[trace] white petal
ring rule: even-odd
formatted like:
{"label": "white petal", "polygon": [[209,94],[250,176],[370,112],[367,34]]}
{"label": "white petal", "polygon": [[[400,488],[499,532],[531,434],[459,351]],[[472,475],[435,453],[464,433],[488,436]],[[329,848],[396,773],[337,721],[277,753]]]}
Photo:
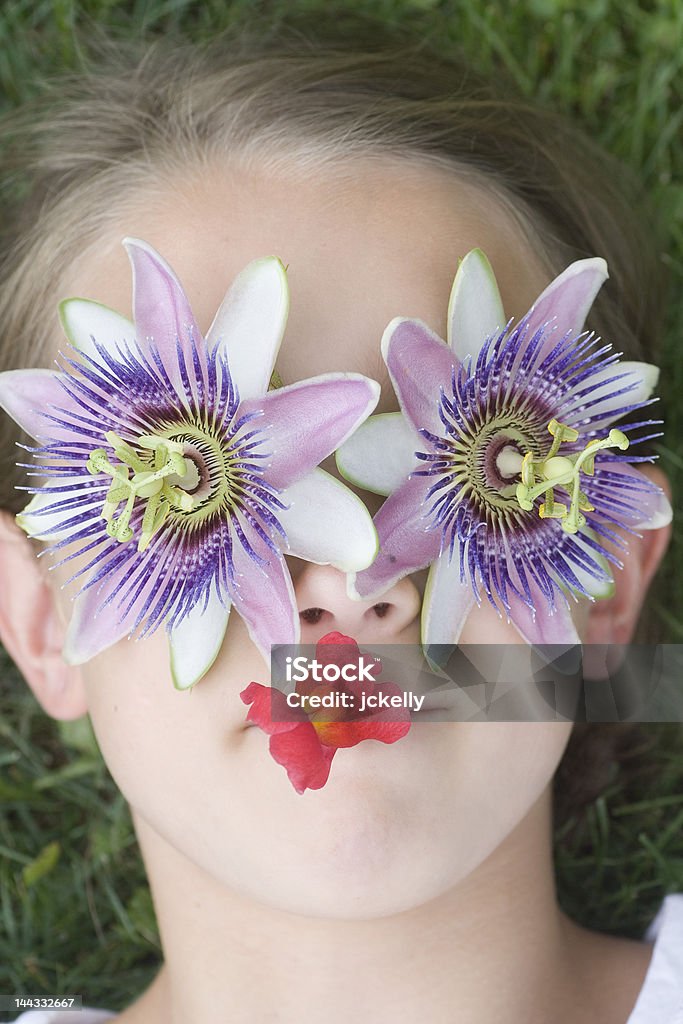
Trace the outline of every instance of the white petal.
{"label": "white petal", "polygon": [[[102,506],[104,499],[103,494],[94,492],[92,488],[85,487],[81,490],[58,492],[46,485],[41,491],[34,495],[29,503],[16,517],[17,524],[30,538],[55,543],[66,538],[75,530],[81,529],[78,526],[62,529],[59,526],[90,507]],[[82,498],[82,506],[67,509],[61,508],[49,512],[43,511],[59,502],[77,497]],[[69,483],[77,483],[75,479]]]}
{"label": "white petal", "polygon": [[[610,598],[614,592],[615,586],[611,568],[608,560],[583,541],[580,532],[573,537],[574,544],[584,552],[586,556],[597,562],[600,568],[610,577],[606,580],[598,579],[586,570],[567,558],[567,560],[573,572],[590,596],[596,599]],[[591,535],[596,540],[601,539],[592,531],[585,529],[581,532]],[[566,585],[556,576],[557,584],[564,590]],[[579,598],[583,596],[582,592],[572,588],[572,592]]]}
{"label": "white petal", "polygon": [[59,310],[60,319],[65,333],[72,345],[100,363],[101,359],[93,342],[93,338],[110,352],[115,352],[116,346],[124,340],[131,344],[135,339],[135,326],[130,320],[111,309],[95,301],[77,298],[71,298],[60,303]]}
{"label": "white petal", "polygon": [[673,517],[673,512],[668,498],[664,491],[657,485],[636,465],[625,462],[617,462],[603,467],[606,471],[602,479],[596,475],[595,483],[588,487],[589,499],[593,492],[592,488],[597,487],[596,499],[599,493],[599,501],[609,507],[613,500],[630,506],[630,511],[626,513],[625,522],[630,529],[657,529],[669,524]]}
{"label": "white petal", "polygon": [[502,302],[493,270],[485,254],[480,249],[473,249],[461,261],[453,283],[448,306],[448,344],[460,362],[470,355],[475,360],[487,337],[504,329],[506,321]]}
{"label": "white petal", "polygon": [[378,548],[377,534],[365,505],[349,488],[321,469],[316,469],[284,490],[280,497],[290,508],[276,514],[287,536],[288,544],[284,551],[318,564],[330,564],[345,572],[355,572],[366,568],[375,558]]}
{"label": "white petal", "polygon": [[415,451],[422,447],[422,440],[401,412],[375,415],[366,420],[336,452],[336,461],[340,473],[353,484],[370,492],[388,495],[398,488],[416,467]]}
{"label": "white petal", "polygon": [[640,530],[645,529],[654,530],[668,525],[672,522],[673,516],[673,510],[670,502],[666,494],[661,490],[655,507],[646,520],[632,524],[635,528]]}
{"label": "white petal", "polygon": [[277,257],[269,256],[252,261],[234,280],[223,301],[208,332],[207,341],[211,348],[219,341],[228,357],[230,371],[241,400],[258,397],[266,393],[286,325],[289,311],[289,291],[285,267]]}
{"label": "white petal", "polygon": [[[628,522],[630,527],[639,530],[654,530],[669,525],[673,518],[673,510],[668,497],[662,489],[657,487],[655,493],[651,494],[646,511],[642,519]],[[646,474],[641,474],[644,478]]]}
{"label": "white petal", "polygon": [[213,584],[206,609],[202,604],[198,604],[171,631],[169,637],[171,673],[176,688],[182,690],[190,688],[206,674],[216,659],[222,646],[229,618],[230,606],[226,597],[223,604],[219,599]]}
{"label": "white petal", "polygon": [[[621,361],[611,366],[605,367],[589,377],[578,389],[591,386],[592,391],[581,400],[589,404],[584,412],[593,418],[598,415],[606,416],[617,414],[620,409],[646,401],[651,395],[657,384],[659,376],[659,368],[655,365],[634,361]],[[609,388],[601,395],[595,393],[606,384]]]}
{"label": "white petal", "polygon": [[459,559],[457,549],[449,562],[448,551],[444,551],[431,566],[426,585],[422,610],[422,645],[426,648],[434,644],[444,644],[451,645],[457,643],[468,615],[475,603],[475,598],[471,584],[467,578],[462,582],[460,578]]}

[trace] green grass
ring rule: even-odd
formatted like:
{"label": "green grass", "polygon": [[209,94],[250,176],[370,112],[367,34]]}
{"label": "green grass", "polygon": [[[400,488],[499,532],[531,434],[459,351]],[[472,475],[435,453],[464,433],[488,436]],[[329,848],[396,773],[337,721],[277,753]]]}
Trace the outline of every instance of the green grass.
{"label": "green grass", "polygon": [[108,1006],[123,1005],[144,988],[160,958],[156,925],[127,806],[110,777],[100,755],[87,719],[61,724],[49,719],[26,694],[15,670],[3,659],[1,663],[0,699],[3,713],[0,719],[0,993],[81,993],[89,1004]]}
{"label": "green grass", "polygon": [[[40,713],[11,667],[0,660],[0,991],[82,992],[90,1004],[120,1008],[144,987],[160,957],[153,914],[126,808],[104,766],[85,722],[60,726]],[[512,76],[522,93],[574,116],[595,137],[639,174],[653,200],[663,229],[661,260],[671,279],[671,300],[661,388],[666,405],[667,440],[661,448],[662,466],[671,476],[678,506],[683,474],[682,376],[678,325],[683,321],[683,187],[681,173],[683,102],[683,6],[676,0],[592,0],[591,4],[554,0],[455,0],[446,3],[429,0],[347,0],[339,17],[331,20],[329,0],[268,0],[258,5],[273,26],[315,14],[339,24],[360,16],[410,28],[443,47],[460,46],[480,69]],[[671,727],[654,732],[653,773],[626,787],[619,778],[563,836],[557,857],[562,902],[577,918],[591,925],[637,935],[667,891],[683,890],[683,768],[679,729]],[[129,0],[6,0],[0,11],[0,91],[5,109],[33,96],[50,73],[80,66],[79,34],[101,27],[125,37],[182,31],[199,40],[248,19],[254,0]],[[683,643],[683,529],[678,524],[656,595],[655,608],[667,640]]]}
{"label": "green grass", "polygon": [[626,771],[614,772],[614,779],[584,813],[573,818],[555,833],[555,855],[560,901],[570,915],[587,926],[633,937],[640,937],[666,893],[683,891],[683,762],[681,748],[681,727],[677,725],[649,726],[652,748],[647,755],[647,769],[629,778]]}

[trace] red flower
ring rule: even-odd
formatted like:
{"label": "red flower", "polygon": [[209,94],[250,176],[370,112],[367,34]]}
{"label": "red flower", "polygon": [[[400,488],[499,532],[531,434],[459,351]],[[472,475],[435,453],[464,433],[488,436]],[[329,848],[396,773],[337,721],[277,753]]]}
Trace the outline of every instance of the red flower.
{"label": "red flower", "polygon": [[[275,761],[285,767],[290,781],[298,793],[303,794],[304,790],[322,788],[328,779],[332,760],[337,749],[354,746],[364,740],[374,739],[393,744],[410,730],[410,714],[407,708],[383,708],[372,714],[367,711],[359,715],[362,695],[400,695],[403,691],[393,683],[348,682],[341,679],[332,683],[308,679],[295,687],[301,707],[293,707],[287,704],[287,695],[277,688],[251,682],[240,695],[245,704],[251,705],[246,717],[270,736],[269,749]],[[360,663],[361,655],[355,640],[335,631],[323,637],[316,646],[316,660],[324,666],[336,665],[340,668]],[[330,694],[346,695],[344,707],[310,707],[310,697],[323,697]],[[382,669],[378,664],[372,675],[378,675]]]}

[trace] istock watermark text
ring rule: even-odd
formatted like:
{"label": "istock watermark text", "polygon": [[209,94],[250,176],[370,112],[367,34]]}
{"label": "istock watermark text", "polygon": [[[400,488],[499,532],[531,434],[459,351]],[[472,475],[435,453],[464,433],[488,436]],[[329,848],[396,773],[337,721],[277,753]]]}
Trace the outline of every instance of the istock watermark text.
{"label": "istock watermark text", "polygon": [[341,680],[351,683],[366,682],[373,682],[379,661],[377,657],[368,658],[360,657],[357,662],[340,665],[332,663],[325,663],[303,656],[293,657],[287,656],[285,660],[285,677],[287,682],[303,682],[309,680],[317,682],[337,682]]}

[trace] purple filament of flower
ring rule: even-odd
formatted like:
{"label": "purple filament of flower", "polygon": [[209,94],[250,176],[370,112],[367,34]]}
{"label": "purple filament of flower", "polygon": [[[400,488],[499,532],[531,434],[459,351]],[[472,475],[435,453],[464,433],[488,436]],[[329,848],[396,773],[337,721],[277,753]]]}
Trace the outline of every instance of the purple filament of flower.
{"label": "purple filament of flower", "polygon": [[[45,421],[55,425],[58,440],[28,449],[39,462],[39,476],[46,478],[54,501],[32,515],[59,519],[45,534],[59,537],[48,551],[69,551],[58,565],[87,553],[92,556],[71,578],[89,577],[81,590],[101,587],[111,573],[126,571],[122,584],[104,603],[122,618],[132,611],[142,637],[165,621],[170,630],[196,605],[206,606],[212,586],[226,607],[239,587],[234,555],[236,544],[247,553],[256,570],[266,572],[271,558],[281,559],[286,537],[276,512],[286,508],[266,476],[273,442],[259,425],[260,412],[240,416],[240,400],[224,351],[217,345],[201,352],[191,337],[187,346],[176,345],[179,387],[174,386],[156,348],[150,343],[147,356],[136,342],[119,344],[115,354],[95,342],[98,360],[84,352],[62,355],[63,405],[44,410]],[[117,461],[106,432],[114,432],[143,456],[138,440],[143,433],[185,442],[185,459],[195,460],[208,492],[191,511],[173,510],[142,552],[137,548],[145,508],[137,501],[129,518],[134,539],[122,544],[108,535],[101,511],[113,479],[107,475],[90,476],[86,466],[93,451],[104,447],[111,460]],[[28,488],[32,493],[46,494],[45,487]]]}
{"label": "purple filament of flower", "polygon": [[[529,451],[535,460],[545,458],[551,446],[548,424],[553,418],[580,431],[577,441],[563,444],[562,455],[583,451],[587,443],[606,434],[605,426],[651,402],[628,402],[636,385],[618,365],[618,356],[591,335],[564,335],[549,350],[543,327],[530,338],[524,323],[488,338],[477,357],[454,369],[449,387],[441,387],[438,408],[443,434],[421,430],[426,449],[415,453],[421,467],[412,474],[435,480],[426,492],[424,508],[425,529],[441,532],[441,550],[453,558],[458,547],[461,581],[469,578],[478,603],[483,592],[493,605],[500,603],[508,611],[511,591],[534,610],[530,580],[545,594],[551,612],[555,605],[557,584],[588,594],[579,574],[587,574],[599,582],[610,580],[600,560],[621,564],[600,540],[624,545],[612,527],[627,529],[638,517],[638,496],[650,488],[646,481],[640,484],[609,470],[635,459],[604,452],[595,457],[595,476],[581,477],[581,487],[596,510],[585,513],[588,528],[579,537],[564,531],[558,519],[540,518],[538,510],[524,511],[515,499],[515,486],[521,477],[505,476],[490,453],[507,446],[521,457]],[[569,506],[572,497],[562,487],[555,488],[555,500]],[[592,412],[609,394],[612,402],[608,411]],[[628,429],[649,428],[661,421],[643,420]],[[604,369],[613,366],[615,375],[605,378]],[[630,438],[632,444],[648,440],[650,436]],[[612,397],[621,397],[623,405],[616,407]]]}

